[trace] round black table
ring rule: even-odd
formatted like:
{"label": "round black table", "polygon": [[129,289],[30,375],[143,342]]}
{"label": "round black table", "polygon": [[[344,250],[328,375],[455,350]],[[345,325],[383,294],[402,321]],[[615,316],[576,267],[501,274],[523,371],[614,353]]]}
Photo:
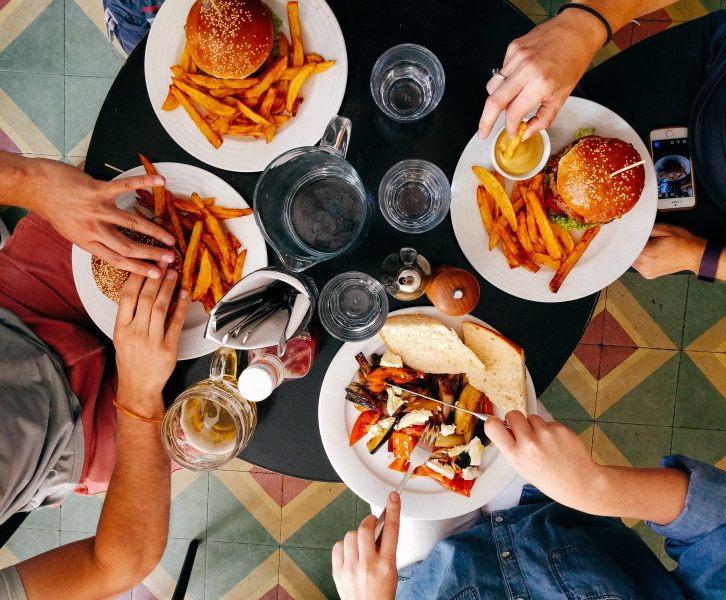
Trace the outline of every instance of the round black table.
{"label": "round black table", "polygon": [[[371,192],[376,192],[382,176],[394,163],[407,158],[422,158],[436,163],[451,178],[460,155],[476,129],[486,95],[485,83],[492,68],[501,64],[508,42],[528,31],[534,24],[510,4],[500,0],[484,2],[412,0],[354,2],[350,0],[330,0],[330,4],[339,21],[346,40],[349,63],[348,85],[340,114],[352,119],[353,131],[348,157]],[[99,116],[89,149],[85,171],[102,180],[115,176],[103,163],[127,169],[138,165],[137,152],[142,152],[155,161],[172,161],[195,165],[218,174],[251,202],[258,173],[232,173],[205,165],[178,147],[161,127],[149,102],[144,79],[145,42],[141,42],[118,74]],[[304,379],[284,384],[261,405],[257,431],[241,458],[269,469],[298,477],[339,482],[325,454],[319,434],[317,410],[319,390],[324,374],[341,343],[323,332],[321,350],[311,371]],[[572,302],[553,304],[535,303],[512,297],[479,278],[482,300],[473,312],[526,349],[528,366],[538,394],[543,393],[573,351],[593,313],[597,294]],[[377,57],[387,48],[403,42],[419,43],[431,49],[440,59],[446,72],[446,92],[435,112],[415,124],[398,124],[386,118],[375,105],[369,91],[370,72]],[[335,274],[354,269],[377,275],[385,255],[404,246],[413,246],[435,265],[449,264],[473,270],[458,247],[449,217],[433,231],[420,235],[401,234],[392,228],[377,214],[370,234],[354,254],[318,265],[308,271],[320,288]],[[209,356],[180,362],[164,393],[168,402],[185,387],[207,376]],[[391,310],[411,305],[391,300]]]}

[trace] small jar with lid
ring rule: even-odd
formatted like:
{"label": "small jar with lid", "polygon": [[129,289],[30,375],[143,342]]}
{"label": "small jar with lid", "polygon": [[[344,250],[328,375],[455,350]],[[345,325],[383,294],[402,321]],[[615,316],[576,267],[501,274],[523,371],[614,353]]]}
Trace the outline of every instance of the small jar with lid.
{"label": "small jar with lid", "polygon": [[248,351],[248,366],[238,377],[238,389],[245,399],[252,402],[259,402],[269,397],[276,387],[287,381],[297,379],[306,375],[309,371],[317,354],[319,343],[319,333],[311,327],[287,342],[286,348],[282,356],[277,356],[276,345]]}

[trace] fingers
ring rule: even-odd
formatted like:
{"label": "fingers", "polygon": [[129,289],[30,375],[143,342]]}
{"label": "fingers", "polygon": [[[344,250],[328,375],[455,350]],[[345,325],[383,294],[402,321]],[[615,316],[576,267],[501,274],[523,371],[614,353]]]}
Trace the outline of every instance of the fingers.
{"label": "fingers", "polygon": [[[519,95],[526,83],[519,78],[513,77],[501,82],[486,100],[483,113],[480,120],[479,129],[480,134],[484,137],[488,136],[501,112],[507,110],[513,99]],[[512,131],[508,131],[511,137],[514,137],[518,123],[516,123]]]}
{"label": "fingers", "polygon": [[358,552],[357,531],[350,531],[346,533],[343,541],[344,549],[344,555],[346,561],[358,561]]}
{"label": "fingers", "polygon": [[532,430],[536,431],[541,429],[545,429],[548,427],[548,423],[541,417],[537,415],[528,415],[527,419],[532,429]]}
{"label": "fingers", "polygon": [[139,188],[148,188],[156,186],[164,186],[166,182],[165,178],[159,175],[142,175],[138,176],[126,177],[112,181],[103,183],[102,189],[104,193],[115,196],[128,192],[132,192]]}
{"label": "fingers", "polygon": [[190,293],[183,288],[179,293],[176,307],[172,317],[167,324],[165,339],[165,343],[175,348],[178,347],[178,343],[185,319],[190,303]]}
{"label": "fingers", "polygon": [[388,497],[386,508],[386,517],[380,541],[380,554],[382,558],[395,561],[400,525],[400,509],[401,511],[400,496],[395,492],[391,492]]}
{"label": "fingers", "polygon": [[515,439],[511,432],[506,428],[504,424],[499,418],[492,416],[487,419],[484,426],[486,435],[497,447],[506,452],[512,450],[515,445]]}
{"label": "fingers", "polygon": [[368,515],[361,523],[358,530],[358,549],[360,558],[365,561],[368,558],[376,553],[376,544],[374,532],[377,520],[377,518],[373,515]]}
{"label": "fingers", "polygon": [[522,140],[527,140],[537,132],[550,126],[559,111],[564,103],[564,101],[545,100],[540,106],[536,114],[528,121],[528,125]]}
{"label": "fingers", "polygon": [[[135,318],[144,327],[148,330],[150,323],[152,311],[164,279],[162,277],[158,278],[147,278],[144,282],[138,297]],[[161,265],[162,272],[166,272],[166,265]]]}
{"label": "fingers", "polygon": [[149,333],[153,338],[163,340],[165,337],[166,321],[172,296],[177,282],[177,272],[173,269],[167,269],[162,281],[160,289],[152,308],[151,318],[149,326]]}
{"label": "fingers", "polygon": [[[135,214],[113,207],[109,222],[121,226],[133,231],[147,235],[167,245],[173,245],[176,240],[168,231],[156,224]],[[149,257],[149,260],[157,260],[157,259]]]}
{"label": "fingers", "polygon": [[155,262],[171,263],[174,262],[174,254],[171,249],[158,247],[147,244],[134,241],[117,231],[112,231],[108,237],[100,241],[104,242],[108,247],[122,256],[129,258],[133,258]]}
{"label": "fingers", "polygon": [[508,412],[505,416],[505,418],[515,439],[531,434],[532,428],[529,422],[523,413],[517,410],[513,410]]}
{"label": "fingers", "polygon": [[119,305],[116,322],[116,326],[126,326],[133,320],[136,306],[139,294],[145,278],[140,275],[132,273],[128,278],[122,290]]}
{"label": "fingers", "polygon": [[675,226],[664,223],[655,223],[655,224],[649,237],[665,237],[672,236],[687,230],[680,227]]}
{"label": "fingers", "polygon": [[102,259],[114,267],[145,277],[156,278],[160,277],[161,272],[157,266],[144,261],[125,257],[100,242],[93,242],[85,247],[86,250]]}
{"label": "fingers", "polygon": [[344,546],[343,541],[339,541],[335,543],[332,549],[332,568],[334,573],[339,570],[343,567],[344,559]]}

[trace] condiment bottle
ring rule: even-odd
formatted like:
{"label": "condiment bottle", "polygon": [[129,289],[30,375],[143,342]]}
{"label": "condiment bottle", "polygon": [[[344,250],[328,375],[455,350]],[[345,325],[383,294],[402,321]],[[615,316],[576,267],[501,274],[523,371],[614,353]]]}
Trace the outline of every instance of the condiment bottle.
{"label": "condiment bottle", "polygon": [[270,396],[274,389],[284,382],[305,376],[309,371],[317,353],[319,342],[319,334],[312,327],[310,331],[306,330],[288,342],[282,356],[277,356],[275,346],[252,350],[248,352],[248,367],[238,376],[238,389],[246,400],[256,402],[263,400]]}
{"label": "condiment bottle", "polygon": [[437,309],[446,314],[456,316],[467,314],[478,304],[480,296],[480,286],[474,275],[463,269],[446,266],[441,266],[436,269],[426,288],[426,294],[428,298]]}
{"label": "condiment bottle", "polygon": [[413,300],[423,295],[432,272],[428,260],[414,249],[408,248],[401,248],[399,252],[390,254],[383,262],[380,281],[388,293],[394,298],[405,301]]}

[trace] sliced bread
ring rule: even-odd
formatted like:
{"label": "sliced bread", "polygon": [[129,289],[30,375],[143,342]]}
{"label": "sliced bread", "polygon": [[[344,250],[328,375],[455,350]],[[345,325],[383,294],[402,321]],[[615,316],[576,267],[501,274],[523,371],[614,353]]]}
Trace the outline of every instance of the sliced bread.
{"label": "sliced bread", "polygon": [[500,334],[488,328],[467,321],[463,325],[464,344],[473,351],[485,367],[483,380],[470,381],[475,387],[487,395],[490,401],[505,411],[514,410],[519,410],[527,414],[525,363],[524,350]]}

